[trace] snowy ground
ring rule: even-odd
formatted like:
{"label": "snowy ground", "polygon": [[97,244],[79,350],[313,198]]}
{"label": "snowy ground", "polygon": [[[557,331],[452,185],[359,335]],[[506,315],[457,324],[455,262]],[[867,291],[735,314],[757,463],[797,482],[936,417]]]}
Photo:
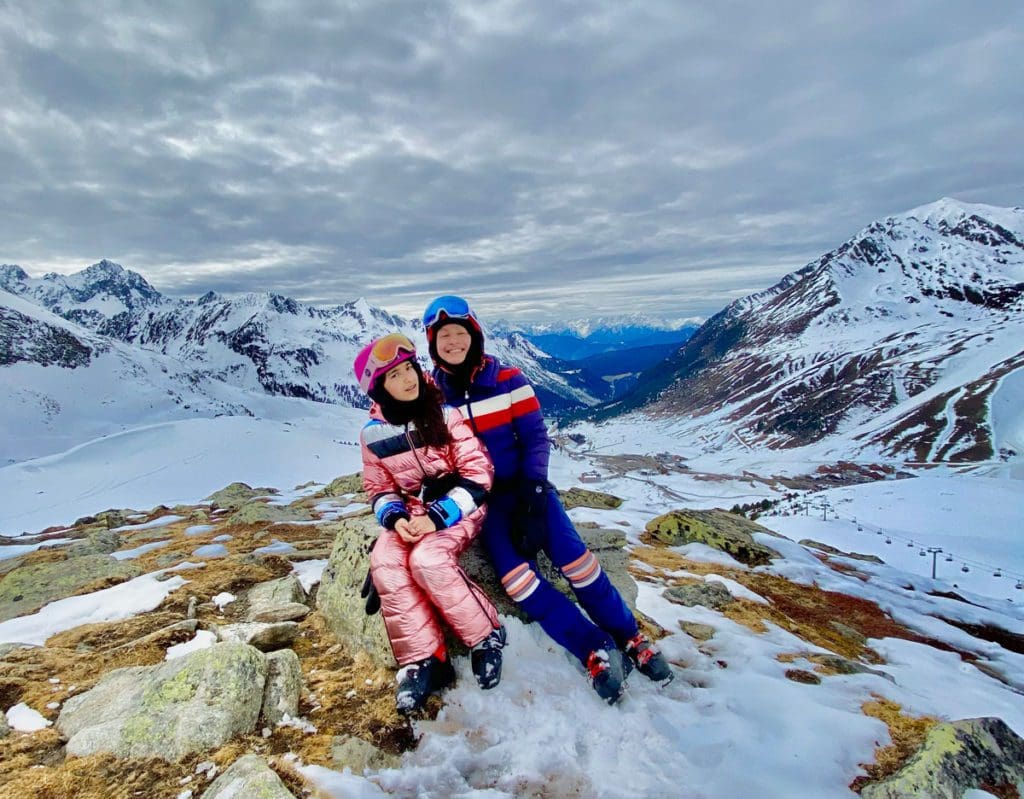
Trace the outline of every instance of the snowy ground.
{"label": "snowy ground", "polygon": [[[493,692],[479,692],[464,660],[458,662],[459,679],[437,720],[419,723],[420,745],[404,756],[403,767],[364,776],[305,766],[304,774],[334,797],[455,796],[476,799],[534,795],[620,797],[663,795],[690,797],[765,796],[853,797],[847,786],[887,737],[886,727],[859,709],[876,693],[903,705],[907,712],[951,718],[996,715],[1024,736],[1024,657],[971,637],[934,616],[995,625],[1024,635],[1024,592],[1013,587],[1024,575],[1022,484],[1003,472],[984,477],[945,471],[907,480],[860,485],[814,495],[815,504],[826,498],[830,509],[761,517],[761,523],[795,541],[805,538],[884,558],[885,565],[857,564],[870,577],[866,582],[832,571],[797,544],[765,538],[785,556],[768,568],[792,580],[873,600],[902,622],[975,653],[1007,674],[1015,690],[962,663],[957,655],[893,638],[869,642],[886,660],[879,675],[832,676],[813,686],[787,680],[779,654],[810,650],[807,643],[776,627],[758,636],[711,610],[672,605],[653,584],[641,583],[638,607],[671,632],[661,647],[680,666],[677,681],[661,691],[636,674],[620,707],[606,707],[594,695],[579,668],[535,627],[507,619],[510,635],[503,681]],[[336,409],[307,420],[273,421],[227,417],[155,425],[86,443],[61,454],[0,468],[0,532],[9,536],[30,533],[111,507],[146,510],[158,504],[193,503],[235,480],[287,490],[311,480],[322,483],[361,468],[355,442],[363,413]],[[575,510],[573,517],[623,529],[634,545],[650,518],[675,507],[719,507],[781,496],[781,492],[743,476],[744,468],[762,475],[800,472],[808,463],[758,453],[741,464],[736,453],[718,462],[693,450],[691,465],[733,476],[713,483],[686,474],[622,476],[591,486],[626,499],[617,511]],[[163,583],[147,575],[123,585],[115,602],[97,594],[58,602],[29,617],[0,624],[0,640],[43,640],[55,630],[92,620],[116,607],[118,612],[139,612],[158,603],[167,589],[188,579],[187,568]],[[626,427],[606,431],[602,454],[678,451],[670,437]],[[552,479],[565,489],[594,464],[559,453],[553,460]],[[714,626],[715,637],[700,647],[678,627],[681,620]],[[24,708],[2,708],[15,729],[37,722]],[[930,580],[931,557],[919,556],[921,547],[942,547],[936,583]],[[958,590],[976,606],[927,594]],[[687,556],[700,557],[700,548],[687,547]]]}

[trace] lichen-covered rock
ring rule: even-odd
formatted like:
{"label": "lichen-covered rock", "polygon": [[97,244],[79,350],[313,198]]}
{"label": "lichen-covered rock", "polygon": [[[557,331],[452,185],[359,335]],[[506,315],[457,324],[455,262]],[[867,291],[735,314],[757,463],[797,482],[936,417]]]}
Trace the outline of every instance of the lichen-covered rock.
{"label": "lichen-covered rock", "polygon": [[362,477],[361,472],[338,477],[316,495],[322,497],[337,497],[352,494],[364,493]]}
{"label": "lichen-covered rock", "polygon": [[923,796],[938,799],[960,799],[968,789],[1016,788],[1017,792],[1024,790],[1024,740],[1000,719],[989,717],[954,721],[935,725],[928,733],[923,744],[900,771],[883,781],[865,786],[861,793],[862,799],[916,799]]}
{"label": "lichen-covered rock", "polygon": [[123,581],[139,575],[139,568],[126,561],[118,561],[111,557],[98,554],[24,565],[4,575],[0,580],[0,622],[34,612],[50,602],[77,594],[85,586],[104,580]]}
{"label": "lichen-covered rock", "polygon": [[305,604],[306,596],[300,582],[293,573],[281,578],[258,584],[247,592],[248,609],[247,616],[248,621],[265,622],[291,621],[303,618],[310,612],[310,608]]}
{"label": "lichen-covered rock", "polygon": [[653,519],[646,526],[647,532],[660,542],[673,546],[695,543],[700,543],[727,553],[738,561],[749,566],[766,565],[773,558],[778,558],[779,554],[768,547],[754,541],[752,533],[775,534],[770,531],[740,516],[716,509],[708,510],[674,510]]}
{"label": "lichen-covered rock", "polygon": [[280,778],[261,757],[253,754],[246,754],[235,761],[224,773],[217,777],[207,790],[202,794],[201,799],[295,799],[294,794],[288,790]]}
{"label": "lichen-covered rock", "polygon": [[118,550],[122,544],[122,540],[120,534],[111,530],[104,529],[89,533],[85,539],[69,545],[65,550],[68,557],[78,557],[93,554],[109,554]]}
{"label": "lichen-covered rock", "polygon": [[268,670],[261,713],[261,719],[264,724],[271,726],[278,724],[286,715],[294,718],[298,718],[298,707],[303,683],[300,663],[297,655],[292,649],[282,649],[266,655]]}
{"label": "lichen-covered rock", "polygon": [[[375,663],[389,667],[395,665],[380,615],[366,616],[360,591],[369,566],[369,547],[380,530],[373,515],[342,519],[333,525],[336,534],[334,548],[322,576],[317,598],[317,605],[335,636],[353,649],[366,651]],[[624,550],[625,538],[621,532],[614,530],[580,528],[579,533],[630,608],[635,610],[637,586],[628,572],[628,556]],[[508,598],[478,539],[461,555],[460,564],[469,577],[477,583],[493,602],[499,614],[526,619],[519,607]],[[557,572],[542,552],[538,558],[538,568],[547,579],[567,596],[573,597],[569,584]],[[455,652],[459,652],[460,644],[450,639]]]}
{"label": "lichen-covered rock", "polygon": [[339,772],[348,767],[354,774],[360,775],[369,770],[377,770],[400,767],[400,757],[382,751],[370,743],[355,736],[345,735],[336,737],[331,741],[331,767]]}
{"label": "lichen-covered rock", "polygon": [[297,521],[311,521],[315,518],[309,511],[302,507],[273,505],[262,501],[254,501],[243,505],[227,517],[227,523],[237,525],[250,525],[263,522],[282,523]]}
{"label": "lichen-covered rock", "polygon": [[247,644],[264,652],[268,652],[291,646],[298,634],[298,624],[294,622],[279,622],[273,623],[252,622],[212,626],[212,630],[220,642],[239,643]]}
{"label": "lichen-covered rock", "polygon": [[583,507],[597,509],[617,509],[623,504],[623,499],[607,493],[574,487],[559,492],[562,503],[567,510],[578,507]]}
{"label": "lichen-covered rock", "polygon": [[266,497],[277,493],[277,489],[269,488],[253,488],[243,482],[235,482],[209,496],[205,499],[211,502],[213,508],[235,510],[250,502],[257,497]]}
{"label": "lichen-covered rock", "polygon": [[726,587],[718,582],[700,583],[689,583],[670,587],[663,592],[663,596],[670,601],[677,604],[690,607],[699,606],[714,610],[720,610],[731,604],[735,600]]}
{"label": "lichen-covered rock", "polygon": [[716,629],[712,626],[695,622],[679,620],[679,628],[696,641],[707,641],[714,637],[716,633]]}
{"label": "lichen-covered rock", "polygon": [[218,748],[231,739],[254,730],[263,702],[268,667],[265,656],[254,648],[240,644],[219,644],[155,666],[119,669],[106,674],[92,690],[66,700],[57,721],[57,728],[67,740],[67,754],[81,756],[108,751],[119,758],[141,758],[154,757],[174,762],[191,753]]}
{"label": "lichen-covered rock", "polygon": [[869,555],[853,552],[846,552],[827,544],[810,539],[801,539],[798,543],[803,546],[815,549],[830,555],[838,556],[850,559],[879,564],[885,563],[881,558],[873,555]]}

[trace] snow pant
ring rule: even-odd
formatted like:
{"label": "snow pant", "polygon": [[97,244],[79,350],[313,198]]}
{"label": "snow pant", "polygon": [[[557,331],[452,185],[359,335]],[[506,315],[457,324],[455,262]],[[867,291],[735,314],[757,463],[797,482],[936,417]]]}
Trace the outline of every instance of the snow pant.
{"label": "snow pant", "polygon": [[566,513],[555,490],[549,486],[546,510],[547,532],[542,548],[554,565],[569,582],[586,616],[579,607],[541,576],[535,561],[527,560],[514,548],[512,530],[518,508],[517,491],[497,489],[489,497],[482,541],[507,593],[533,621],[537,621],[549,636],[585,664],[590,653],[598,649],[620,646],[637,634],[639,626],[625,602],[601,568],[595,556],[586,547]]}
{"label": "snow pant", "polygon": [[414,544],[405,543],[395,531],[382,529],[370,556],[372,578],[380,597],[382,615],[395,658],[400,666],[423,660],[443,648],[444,640],[440,617],[446,622],[464,644],[471,647],[484,639],[499,623],[494,607],[482,590],[470,580],[458,563],[458,558],[479,531],[480,518],[468,518],[449,528],[429,534]]}

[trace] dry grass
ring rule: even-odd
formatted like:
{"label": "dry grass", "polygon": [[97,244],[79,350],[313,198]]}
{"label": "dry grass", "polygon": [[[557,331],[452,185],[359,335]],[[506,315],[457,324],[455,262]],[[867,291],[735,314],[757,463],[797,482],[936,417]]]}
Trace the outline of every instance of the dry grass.
{"label": "dry grass", "polygon": [[884,780],[900,770],[923,743],[928,731],[940,721],[931,716],[913,717],[901,713],[902,707],[891,701],[876,695],[875,700],[864,703],[862,707],[863,714],[881,720],[888,728],[891,740],[891,744],[875,748],[875,762],[868,764],[861,764],[868,774],[859,776],[848,786],[858,793],[869,783]]}

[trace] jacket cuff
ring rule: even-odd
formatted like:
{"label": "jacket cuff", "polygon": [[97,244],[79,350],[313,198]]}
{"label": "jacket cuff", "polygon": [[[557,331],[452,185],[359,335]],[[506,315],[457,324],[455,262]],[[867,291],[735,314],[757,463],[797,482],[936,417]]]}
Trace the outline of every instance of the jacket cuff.
{"label": "jacket cuff", "polygon": [[449,528],[460,521],[462,517],[462,511],[458,504],[451,497],[447,496],[432,503],[427,510],[427,514],[438,530]]}
{"label": "jacket cuff", "polygon": [[397,503],[393,503],[384,507],[379,514],[378,520],[382,527],[393,531],[398,521],[404,519],[408,521],[410,517],[404,506]]}

